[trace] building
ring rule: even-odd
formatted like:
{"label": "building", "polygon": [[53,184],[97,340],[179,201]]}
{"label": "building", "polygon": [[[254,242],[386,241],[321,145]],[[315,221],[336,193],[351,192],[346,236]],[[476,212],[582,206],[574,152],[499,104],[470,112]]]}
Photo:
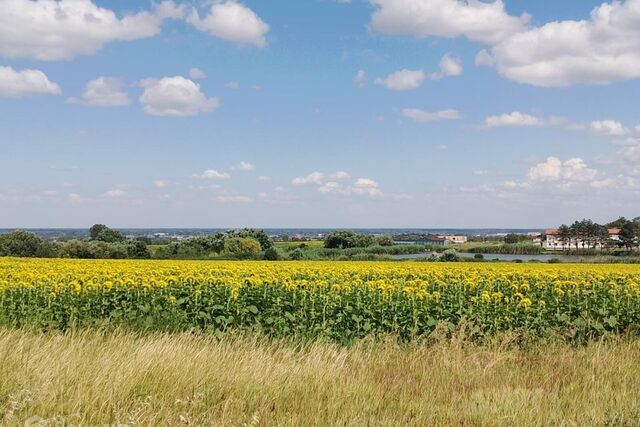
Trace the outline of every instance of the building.
{"label": "building", "polygon": [[[589,240],[574,238],[562,239],[558,230],[556,229],[547,229],[540,238],[533,241],[541,244],[544,249],[549,250],[560,250],[583,249],[603,249],[606,245],[608,241],[596,240]],[[616,242],[620,240],[619,234],[621,230],[618,228],[608,228],[608,238],[609,242]]]}
{"label": "building", "polygon": [[438,245],[443,246],[448,245],[450,241],[444,238],[445,237],[435,236],[426,236],[423,242],[427,245]]}
{"label": "building", "polygon": [[456,244],[468,243],[468,236],[464,235],[439,235],[438,238],[444,239],[451,243]]}

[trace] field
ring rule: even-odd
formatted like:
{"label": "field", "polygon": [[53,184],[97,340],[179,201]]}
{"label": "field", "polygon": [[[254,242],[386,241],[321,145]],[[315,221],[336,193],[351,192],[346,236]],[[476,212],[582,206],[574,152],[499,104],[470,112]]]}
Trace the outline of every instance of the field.
{"label": "field", "polygon": [[579,426],[637,426],[640,422],[640,342],[592,343],[583,347],[556,345],[523,349],[510,346],[508,341],[479,347],[455,339],[429,345],[401,345],[387,341],[379,343],[363,342],[351,347],[319,342],[297,345],[284,341],[253,337],[216,339],[210,335],[180,333],[140,335],[122,332],[38,333],[0,329],[0,425],[23,426],[27,419],[41,422],[31,426],[110,425],[162,426],[192,425],[275,426],[340,425],[423,426],[427,425],[538,426],[556,425]]}
{"label": "field", "polygon": [[195,330],[219,334],[235,331],[309,340],[319,338],[342,343],[350,343],[367,336],[393,335],[404,341],[427,337],[439,330],[451,333],[463,326],[471,339],[481,341],[506,332],[516,332],[522,339],[556,337],[573,342],[583,342],[604,336],[624,334],[636,335],[640,324],[640,267],[629,265],[571,265],[431,263],[316,262],[150,261],[39,260],[5,258],[0,261],[0,325],[51,330],[66,330],[91,327],[170,332]]}
{"label": "field", "polygon": [[0,258],[0,425],[236,425],[251,426],[292,425],[610,425],[631,426],[640,424],[640,340],[637,336],[640,317],[640,266],[626,265],[384,262],[130,261]]}

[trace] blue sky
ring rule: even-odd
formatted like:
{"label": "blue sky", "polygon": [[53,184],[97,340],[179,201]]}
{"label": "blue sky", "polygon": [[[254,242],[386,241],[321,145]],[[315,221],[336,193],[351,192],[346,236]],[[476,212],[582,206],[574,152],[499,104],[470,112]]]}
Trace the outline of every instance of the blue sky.
{"label": "blue sky", "polygon": [[640,0],[628,0],[616,3],[434,0],[308,1],[198,1],[178,2],[59,0],[1,0],[0,13],[0,227],[85,227],[97,222],[123,227],[305,227],[546,227],[586,216],[602,222],[621,215],[640,216],[640,119],[637,109],[640,83]]}

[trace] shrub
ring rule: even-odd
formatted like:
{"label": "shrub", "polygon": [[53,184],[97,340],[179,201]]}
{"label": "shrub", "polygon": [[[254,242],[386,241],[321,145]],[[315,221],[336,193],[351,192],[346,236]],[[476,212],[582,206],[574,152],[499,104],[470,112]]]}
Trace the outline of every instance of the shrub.
{"label": "shrub", "polygon": [[257,257],[261,251],[260,243],[256,239],[248,237],[233,237],[225,239],[224,248],[224,253],[227,255],[235,258],[246,259]]}
{"label": "shrub", "polygon": [[376,241],[377,245],[382,246],[393,246],[394,242],[392,237],[388,235],[384,235],[376,237]]}
{"label": "shrub", "polygon": [[440,257],[440,261],[445,262],[457,262],[461,260],[454,249],[447,249]]}
{"label": "shrub", "polygon": [[34,234],[26,231],[17,230],[12,232],[0,235],[0,256],[27,257],[51,257],[56,255],[57,250],[51,242],[46,242]]}
{"label": "shrub", "polygon": [[289,254],[289,258],[292,260],[301,260],[305,258],[305,256],[302,250],[298,248],[295,249]]}
{"label": "shrub", "polygon": [[278,252],[275,247],[271,247],[266,250],[265,250],[263,258],[264,260],[275,261],[279,260],[280,256]]}

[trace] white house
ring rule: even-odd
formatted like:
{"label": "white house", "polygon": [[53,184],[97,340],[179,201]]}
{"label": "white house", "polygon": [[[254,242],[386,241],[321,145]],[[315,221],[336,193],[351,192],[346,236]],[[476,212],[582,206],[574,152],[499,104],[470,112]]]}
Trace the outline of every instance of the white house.
{"label": "white house", "polygon": [[464,235],[439,235],[438,238],[447,240],[449,242],[455,244],[460,244],[465,243],[468,241],[468,237]]}
{"label": "white house", "polygon": [[[544,249],[549,250],[559,250],[582,249],[601,249],[605,246],[606,242],[602,241],[589,241],[581,239],[570,238],[565,241],[561,240],[558,229],[547,229],[541,237],[540,242]],[[616,228],[609,228],[608,230],[609,240],[614,241],[620,241],[619,237],[620,229]]]}

